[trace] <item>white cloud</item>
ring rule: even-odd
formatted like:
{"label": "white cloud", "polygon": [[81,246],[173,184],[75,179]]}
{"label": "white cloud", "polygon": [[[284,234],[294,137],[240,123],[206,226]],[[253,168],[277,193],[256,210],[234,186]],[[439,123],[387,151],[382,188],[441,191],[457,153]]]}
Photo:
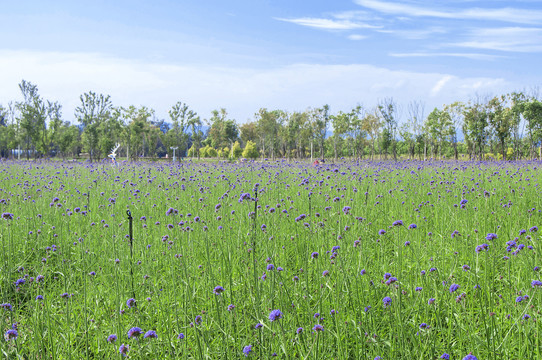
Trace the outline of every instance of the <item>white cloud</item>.
{"label": "white cloud", "polygon": [[321,18],[301,17],[303,18],[295,18],[291,19],[281,18],[275,18],[276,20],[288,22],[303,26],[327,30],[350,30],[364,28],[373,28],[373,26],[365,24],[359,22],[355,22],[348,19],[341,19],[337,20]]}
{"label": "white cloud", "polygon": [[499,78],[463,78],[447,74],[391,70],[386,68],[362,64],[336,65],[298,64],[268,69],[190,66],[152,62],[139,62],[105,56],[98,54],[15,51],[0,51],[0,68],[9,70],[0,73],[0,103],[5,104],[11,100],[21,100],[17,84],[23,79],[30,81],[38,86],[41,95],[48,100],[57,100],[64,105],[64,118],[72,121],[74,108],[78,105],[80,94],[91,90],[100,93],[109,94],[115,105],[145,105],[155,109],[158,117],[167,118],[167,110],[177,101],[184,101],[204,118],[209,117],[211,110],[222,107],[226,108],[231,116],[241,122],[252,119],[255,112],[262,107],[292,111],[329,104],[332,112],[347,111],[359,103],[372,107],[382,98],[393,97],[400,103],[416,100],[426,101],[428,106],[432,107],[458,100],[467,100],[473,95],[473,91],[503,93],[517,89],[518,85]]}
{"label": "white cloud", "polygon": [[506,27],[504,28],[497,28],[475,29],[471,30],[467,41],[454,43],[452,45],[464,47],[482,49],[503,51],[512,52],[538,52],[542,51],[542,29],[538,28]]}
{"label": "white cloud", "polygon": [[367,38],[367,36],[358,34],[352,34],[348,36],[348,39],[357,41],[362,40]]}
{"label": "white cloud", "polygon": [[447,83],[451,81],[454,77],[449,75],[445,75],[439,80],[437,82],[430,92],[431,94],[431,96],[434,96],[439,95],[438,94],[446,84]]}
{"label": "white cloud", "polygon": [[440,52],[415,52],[413,53],[391,53],[388,55],[395,57],[453,57],[466,58],[476,60],[494,60],[498,58],[503,58],[504,56],[495,55],[478,53],[462,53]]}
{"label": "white cloud", "polygon": [[387,2],[375,0],[355,0],[355,3],[362,6],[379,12],[401,16],[422,17],[431,17],[449,19],[469,19],[488,20],[527,24],[539,24],[542,20],[542,11],[530,9],[520,9],[508,7],[495,9],[483,8],[473,8],[457,10],[451,9],[441,10],[395,2]]}
{"label": "white cloud", "polygon": [[432,37],[436,34],[444,34],[448,31],[441,27],[430,27],[425,29],[396,29],[376,30],[377,32],[384,33],[392,34],[402,38],[414,40],[426,39],[427,38]]}

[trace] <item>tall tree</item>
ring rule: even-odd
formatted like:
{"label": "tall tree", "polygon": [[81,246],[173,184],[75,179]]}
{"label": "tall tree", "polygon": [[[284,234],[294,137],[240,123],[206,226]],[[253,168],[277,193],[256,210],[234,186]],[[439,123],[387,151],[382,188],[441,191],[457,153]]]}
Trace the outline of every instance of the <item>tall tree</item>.
{"label": "tall tree", "polygon": [[278,110],[269,111],[265,108],[261,108],[258,113],[254,114],[257,120],[257,130],[262,150],[264,154],[274,159],[276,151],[280,125],[281,127],[284,120],[284,115],[282,111]]}
{"label": "tall tree", "polygon": [[170,147],[171,146],[179,148],[178,153],[184,155],[189,137],[186,131],[192,118],[197,117],[197,113],[189,109],[188,105],[179,101],[170,109],[168,113],[172,123],[172,127],[167,133],[169,141],[168,140],[166,146]]}
{"label": "tall tree", "polygon": [[452,125],[451,119],[449,113],[445,111],[435,108],[428,116],[426,123],[426,128],[428,132],[429,137],[431,141],[433,156],[437,157],[441,157],[442,153],[442,148],[444,144],[444,140],[450,133],[450,129]]}
{"label": "tall tree", "polygon": [[315,120],[315,133],[318,143],[320,151],[320,158],[323,159],[325,158],[325,141],[327,136],[327,132],[330,120],[329,105],[326,104],[320,108],[316,109],[317,112]]}
{"label": "tall tree", "polygon": [[531,158],[534,158],[534,148],[538,146],[539,148],[539,157],[542,157],[542,102],[535,98],[532,98],[528,101],[524,102],[523,106],[523,115],[527,122],[527,126],[529,131],[530,137]]}
{"label": "tall tree", "polygon": [[79,122],[84,127],[83,134],[85,135],[86,143],[89,153],[91,162],[95,159],[100,157],[100,152],[98,147],[98,143],[101,135],[99,131],[101,123],[108,119],[111,114],[112,108],[112,104],[109,95],[97,94],[91,91],[80,96],[81,105],[76,108],[75,115]]}
{"label": "tall tree", "polygon": [[503,159],[506,160],[506,142],[511,136],[513,124],[513,113],[510,108],[506,107],[506,99],[505,95],[500,97],[495,97],[490,100],[487,107],[488,113],[489,125],[501,145],[501,151]]}
{"label": "tall tree", "polygon": [[390,146],[394,156],[394,160],[397,160],[396,144],[395,135],[396,137],[397,123],[396,115],[397,111],[397,105],[393,99],[394,98],[387,98],[382,100],[378,106],[378,112],[380,116],[383,120],[385,126],[387,130],[386,138],[389,137]]}
{"label": "tall tree", "polygon": [[49,113],[49,109],[46,102],[39,96],[37,86],[29,82],[23,80],[19,85],[24,101],[17,104],[20,116],[20,126],[23,131],[27,158],[29,157],[30,150],[34,150],[34,155],[37,156],[38,151],[43,154],[47,154],[49,148],[47,138],[47,120]]}
{"label": "tall tree", "polygon": [[453,147],[455,159],[458,160],[458,133],[461,129],[461,126],[463,122],[464,112],[464,104],[461,102],[455,102],[445,106],[443,110],[448,113],[451,121],[451,126],[449,135],[450,137],[450,141]]}
{"label": "tall tree", "polygon": [[367,113],[362,119],[362,129],[369,135],[371,144],[371,160],[375,159],[374,158],[375,152],[375,144],[380,132],[382,125],[381,121],[377,115],[376,116],[376,111],[370,112],[372,113]]}
{"label": "tall tree", "polygon": [[192,156],[197,155],[199,160],[200,154],[199,149],[201,145],[201,141],[203,140],[203,133],[201,130],[202,122],[199,116],[195,116],[187,120],[187,126],[189,126],[191,130],[192,148],[193,148],[191,152]]}
{"label": "tall tree", "polygon": [[333,135],[334,157],[336,161],[338,157],[338,143],[341,138],[349,131],[350,127],[350,122],[352,114],[350,113],[346,113],[339,111],[338,115],[332,115],[331,118],[333,126]]}
{"label": "tall tree", "polygon": [[522,118],[523,106],[527,98],[522,92],[514,92],[507,95],[508,100],[512,118],[512,141],[514,152],[514,156],[516,160],[521,158],[521,146],[523,135],[523,130],[520,131],[520,125],[522,122]]}
{"label": "tall tree", "polygon": [[488,117],[486,104],[487,102],[484,103],[479,99],[473,103],[471,103],[464,108],[464,123],[463,130],[465,137],[471,139],[474,145],[472,152],[475,157],[477,154],[480,161],[483,157],[484,146],[487,140],[488,132]]}

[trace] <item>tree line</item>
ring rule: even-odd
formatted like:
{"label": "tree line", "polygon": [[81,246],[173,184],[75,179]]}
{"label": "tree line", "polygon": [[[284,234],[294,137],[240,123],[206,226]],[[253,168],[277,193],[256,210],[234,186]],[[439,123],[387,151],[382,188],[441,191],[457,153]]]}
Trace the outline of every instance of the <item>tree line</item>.
{"label": "tree line", "polygon": [[62,119],[62,104],[43,99],[36,85],[24,80],[18,85],[23,99],[0,107],[0,158],[24,157],[28,158],[59,157],[66,158],[86,156],[92,161],[104,159],[117,143],[122,144],[117,156],[132,159],[171,156],[174,147],[178,157],[235,159],[239,158],[336,159],[344,157],[362,159],[401,159],[455,158],[508,160],[542,157],[542,104],[536,93],[528,95],[521,91],[493,97],[479,97],[468,102],[455,102],[432,110],[426,115],[423,101],[412,101],[403,108],[391,98],[384,99],[371,109],[358,105],[348,112],[342,111],[332,114],[329,105],[292,112],[262,108],[255,114],[253,120],[242,124],[229,117],[225,108],[213,110],[208,118],[203,119],[185,103],[178,101],[168,112],[168,119],[157,119],[154,110],[144,106],[114,106],[109,95],[97,94],[92,91],[82,94],[74,113],[77,124]]}

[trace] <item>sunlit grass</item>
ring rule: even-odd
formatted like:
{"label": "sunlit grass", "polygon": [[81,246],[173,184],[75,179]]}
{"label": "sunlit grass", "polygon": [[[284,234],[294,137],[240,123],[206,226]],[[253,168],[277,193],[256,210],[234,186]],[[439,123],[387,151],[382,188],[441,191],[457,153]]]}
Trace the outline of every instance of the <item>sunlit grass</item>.
{"label": "sunlit grass", "polygon": [[[395,359],[438,359],[445,353],[458,360],[470,353],[482,359],[539,358],[538,321],[541,301],[537,284],[539,260],[540,163],[454,163],[450,162],[346,163],[314,167],[303,164],[268,163],[252,164],[125,165],[115,168],[108,165],[2,163],[0,168],[1,250],[1,291],[2,313],[3,334],[15,325],[18,337],[2,341],[2,353],[10,357],[67,359],[121,357],[120,348],[131,358],[269,358],[276,354],[278,358]],[[133,257],[130,251],[127,210],[133,215]],[[128,337],[129,329],[140,327],[142,335]],[[158,337],[143,337],[151,329]],[[112,333],[117,337],[114,343],[107,342]]]}

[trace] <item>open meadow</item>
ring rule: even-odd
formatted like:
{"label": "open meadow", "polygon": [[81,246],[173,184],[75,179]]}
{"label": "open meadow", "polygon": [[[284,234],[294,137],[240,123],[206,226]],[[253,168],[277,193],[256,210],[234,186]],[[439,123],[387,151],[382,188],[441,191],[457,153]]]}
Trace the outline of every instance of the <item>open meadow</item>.
{"label": "open meadow", "polygon": [[[0,161],[0,260],[2,357],[13,359],[98,359],[113,358],[150,359],[243,359],[464,359],[537,359],[542,358],[541,329],[542,283],[540,274],[541,176],[542,162],[347,162],[314,166],[299,162],[177,164],[127,163],[115,167],[108,163],[49,163]],[[132,242],[128,210],[133,220]]]}

